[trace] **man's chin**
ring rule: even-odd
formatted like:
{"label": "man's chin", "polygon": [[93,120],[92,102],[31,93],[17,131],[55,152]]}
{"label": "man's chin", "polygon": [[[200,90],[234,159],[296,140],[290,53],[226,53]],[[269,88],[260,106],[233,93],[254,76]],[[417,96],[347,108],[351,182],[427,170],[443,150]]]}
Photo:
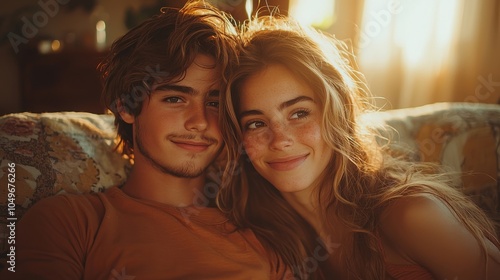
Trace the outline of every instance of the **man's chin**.
{"label": "man's chin", "polygon": [[174,176],[180,178],[196,178],[203,175],[206,169],[202,169],[194,166],[190,166],[172,167],[160,165],[156,164],[155,167],[163,173]]}
{"label": "man's chin", "polygon": [[182,164],[175,166],[170,166],[163,164],[161,165],[156,162],[155,161],[154,166],[162,172],[176,177],[183,178],[196,178],[202,176],[204,176],[206,172],[210,165],[208,164],[203,164],[191,162],[186,162]]}

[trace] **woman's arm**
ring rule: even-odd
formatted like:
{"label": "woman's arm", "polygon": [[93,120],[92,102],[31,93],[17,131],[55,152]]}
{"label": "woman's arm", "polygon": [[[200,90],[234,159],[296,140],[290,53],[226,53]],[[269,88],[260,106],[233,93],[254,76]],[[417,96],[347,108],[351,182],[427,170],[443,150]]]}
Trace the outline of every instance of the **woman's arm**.
{"label": "woman's arm", "polygon": [[486,259],[481,250],[481,246],[470,231],[466,228],[443,202],[431,195],[423,194],[416,196],[400,198],[385,210],[381,217],[381,227],[383,235],[390,243],[393,249],[417,264],[424,267],[432,273],[436,279],[460,280],[495,279],[500,275],[500,251],[490,240],[484,239],[488,256],[488,265]]}

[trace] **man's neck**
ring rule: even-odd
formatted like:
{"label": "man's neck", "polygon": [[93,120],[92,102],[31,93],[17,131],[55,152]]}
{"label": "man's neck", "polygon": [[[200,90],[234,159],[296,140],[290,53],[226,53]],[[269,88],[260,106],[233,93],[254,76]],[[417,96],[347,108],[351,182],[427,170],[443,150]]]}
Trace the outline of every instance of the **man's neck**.
{"label": "man's neck", "polygon": [[209,202],[203,192],[206,179],[204,175],[194,178],[183,178],[162,172],[149,166],[142,166],[134,166],[131,171],[126,182],[122,187],[122,191],[128,195],[135,198],[162,203],[176,207],[182,207],[194,205],[199,207],[204,206]]}

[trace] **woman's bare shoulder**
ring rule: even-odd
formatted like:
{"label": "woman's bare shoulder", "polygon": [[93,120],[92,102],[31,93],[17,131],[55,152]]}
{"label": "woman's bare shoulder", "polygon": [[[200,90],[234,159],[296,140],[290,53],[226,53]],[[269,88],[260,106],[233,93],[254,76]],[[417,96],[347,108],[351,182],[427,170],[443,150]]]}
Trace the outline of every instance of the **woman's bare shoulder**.
{"label": "woman's bare shoulder", "polygon": [[[441,279],[459,277],[459,279],[473,279],[479,275],[484,275],[486,265],[484,256],[481,250],[480,244],[476,238],[444,201],[430,194],[420,194],[395,199],[382,213],[380,217],[380,232],[384,239],[397,251],[409,257],[413,261],[426,268]],[[488,253],[494,260],[498,258],[499,250],[491,242],[485,240]],[[498,271],[499,263],[491,267],[492,271]]]}

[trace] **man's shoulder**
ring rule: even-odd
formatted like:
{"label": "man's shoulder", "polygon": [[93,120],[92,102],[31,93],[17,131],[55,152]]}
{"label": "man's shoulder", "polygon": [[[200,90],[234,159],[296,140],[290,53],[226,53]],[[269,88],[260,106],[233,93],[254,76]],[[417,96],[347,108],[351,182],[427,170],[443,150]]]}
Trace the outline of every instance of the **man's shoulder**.
{"label": "man's shoulder", "polygon": [[74,218],[96,219],[100,220],[104,213],[104,208],[101,196],[105,194],[94,193],[78,194],[63,193],[51,196],[43,199],[39,201],[30,208],[23,217],[22,219],[38,218],[43,219],[76,219]]}

